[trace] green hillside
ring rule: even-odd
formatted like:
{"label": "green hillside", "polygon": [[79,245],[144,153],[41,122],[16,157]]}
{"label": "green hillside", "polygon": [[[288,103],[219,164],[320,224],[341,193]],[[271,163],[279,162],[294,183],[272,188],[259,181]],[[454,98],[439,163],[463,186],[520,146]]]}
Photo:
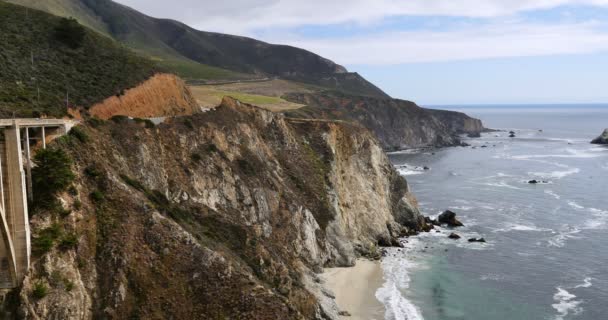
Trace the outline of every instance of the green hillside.
{"label": "green hillside", "polygon": [[[133,9],[109,0],[52,0],[48,1],[28,0],[7,0],[64,16],[73,16],[83,23],[109,35],[140,53],[146,55],[185,78],[195,80],[238,79],[273,77],[278,77],[359,95],[387,98],[385,93],[356,73],[350,73],[342,66],[309,51],[289,46],[271,44],[249,38],[196,30],[180,22],[166,19],[159,19],[147,16]],[[100,21],[104,22],[102,26],[98,26]]]}
{"label": "green hillside", "polygon": [[79,25],[75,21],[57,17],[43,12],[11,4],[0,1],[0,117],[20,116],[25,117],[41,113],[56,116],[66,115],[66,99],[73,106],[82,106],[87,107],[110,96],[119,94],[152,76],[158,70],[153,61],[138,56],[110,39]]}

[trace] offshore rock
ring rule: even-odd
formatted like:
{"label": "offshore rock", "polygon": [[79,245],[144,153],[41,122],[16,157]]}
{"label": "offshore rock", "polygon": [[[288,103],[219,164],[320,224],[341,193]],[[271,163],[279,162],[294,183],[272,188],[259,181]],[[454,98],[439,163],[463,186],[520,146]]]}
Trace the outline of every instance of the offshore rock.
{"label": "offshore rock", "polygon": [[446,224],[450,227],[460,227],[464,225],[456,218],[456,213],[453,212],[449,210],[447,210],[438,216],[438,217],[437,221],[441,224]]}
{"label": "offshore rock", "polygon": [[605,129],[601,136],[600,136],[592,141],[591,143],[596,144],[608,144],[608,129]]}

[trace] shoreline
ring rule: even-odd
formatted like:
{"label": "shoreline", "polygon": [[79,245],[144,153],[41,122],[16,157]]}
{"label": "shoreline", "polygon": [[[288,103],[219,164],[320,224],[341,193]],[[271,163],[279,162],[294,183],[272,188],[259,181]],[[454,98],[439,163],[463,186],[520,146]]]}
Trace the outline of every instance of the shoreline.
{"label": "shoreline", "polygon": [[351,316],[340,316],[341,319],[360,320],[383,320],[385,313],[385,307],[376,297],[377,290],[381,288],[384,282],[383,270],[380,261],[372,261],[364,259],[358,259],[354,267],[338,268],[327,268],[321,276],[325,281],[325,287],[334,293],[335,299],[340,311],[348,312]]}

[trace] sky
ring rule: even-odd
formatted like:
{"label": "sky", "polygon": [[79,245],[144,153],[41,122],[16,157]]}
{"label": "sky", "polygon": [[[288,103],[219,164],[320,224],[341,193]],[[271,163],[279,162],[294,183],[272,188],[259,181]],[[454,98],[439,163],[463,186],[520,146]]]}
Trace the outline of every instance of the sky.
{"label": "sky", "polygon": [[305,0],[173,0],[170,5],[165,0],[117,0],[151,16],[179,20],[197,29],[252,37],[272,43],[293,45],[317,53],[362,75],[394,97],[415,101],[424,105],[481,104],[572,103],[608,103],[608,0]]}

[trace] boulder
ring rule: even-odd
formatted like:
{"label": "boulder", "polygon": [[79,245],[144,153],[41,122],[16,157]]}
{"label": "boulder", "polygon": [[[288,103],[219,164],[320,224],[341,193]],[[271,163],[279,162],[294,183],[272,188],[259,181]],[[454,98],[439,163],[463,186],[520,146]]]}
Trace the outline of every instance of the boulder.
{"label": "boulder", "polygon": [[601,136],[600,136],[592,141],[591,143],[596,144],[608,144],[608,129],[605,129]]}
{"label": "boulder", "polygon": [[467,136],[470,138],[479,138],[481,137],[481,133],[479,132],[471,132],[473,133],[469,133]]}
{"label": "boulder", "polygon": [[446,224],[450,227],[459,227],[464,225],[456,218],[456,213],[453,212],[449,210],[444,211],[441,215],[439,215],[438,219],[437,219],[440,224]]}
{"label": "boulder", "polygon": [[459,239],[462,237],[460,236],[459,235],[455,233],[451,233],[448,237],[448,238],[453,239]]}
{"label": "boulder", "polygon": [[530,184],[536,184],[541,183],[537,180],[531,180],[527,182]]}
{"label": "boulder", "polygon": [[427,171],[431,169],[429,168],[431,167],[425,166],[424,165],[423,170]]}
{"label": "boulder", "polygon": [[472,238],[467,240],[469,241],[467,242],[473,242],[486,243],[486,240],[483,238]]}

